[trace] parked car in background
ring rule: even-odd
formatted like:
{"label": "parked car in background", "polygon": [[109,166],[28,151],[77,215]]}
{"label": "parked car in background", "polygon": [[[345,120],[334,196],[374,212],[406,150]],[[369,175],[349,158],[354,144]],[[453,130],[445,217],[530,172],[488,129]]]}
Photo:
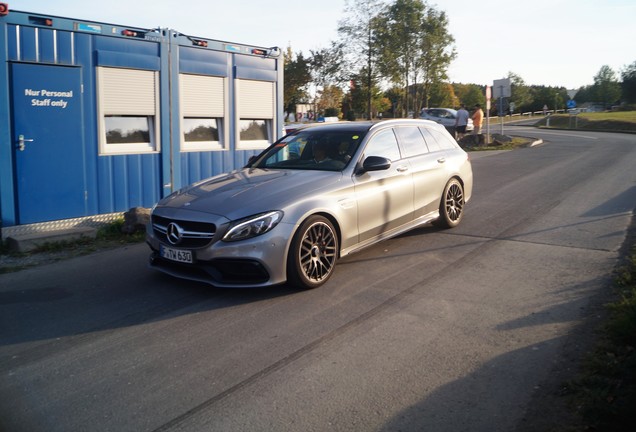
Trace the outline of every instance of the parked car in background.
{"label": "parked car in background", "polygon": [[205,282],[220,287],[242,287],[265,286],[286,283],[303,288],[315,288],[325,283],[333,273],[338,259],[383,240],[431,222],[447,228],[458,226],[464,215],[464,205],[472,198],[473,174],[468,156],[444,128],[430,121],[405,119],[376,122],[327,123],[300,129],[282,138],[251,160],[246,167],[193,184],[162,199],[152,210],[147,232],[147,242],[151,249],[150,266],[177,277]]}
{"label": "parked car in background", "polygon": [[[455,122],[457,115],[457,111],[449,108],[426,108],[421,110],[419,118],[433,121],[444,126],[452,136],[455,136]],[[474,128],[472,120],[469,117],[466,132],[472,132]]]}

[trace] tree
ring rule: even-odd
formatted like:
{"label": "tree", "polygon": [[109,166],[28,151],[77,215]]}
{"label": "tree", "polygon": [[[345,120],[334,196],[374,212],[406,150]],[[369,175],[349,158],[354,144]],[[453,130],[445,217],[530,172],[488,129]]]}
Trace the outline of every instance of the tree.
{"label": "tree", "polygon": [[[366,73],[364,79],[367,88],[372,88],[375,80],[375,66],[378,49],[376,47],[376,39],[375,34],[377,22],[377,14],[381,10],[382,4],[379,0],[355,0],[351,2],[347,0],[345,4],[346,6],[345,18],[339,22],[338,33],[340,34],[342,51],[346,54],[348,65],[361,64],[366,65]],[[371,117],[372,109],[372,100],[371,93],[367,94],[367,111]],[[360,70],[353,67],[347,67],[346,69],[358,74]],[[352,79],[351,75],[348,79]]]}
{"label": "tree", "polygon": [[324,87],[328,85],[334,85],[341,84],[348,81],[350,77],[343,75],[344,65],[344,51],[345,45],[341,43],[332,42],[330,48],[323,48],[316,51],[310,50],[311,55],[309,62],[313,77],[313,81],[317,86]]}
{"label": "tree", "polygon": [[[415,66],[417,51],[419,44],[418,37],[424,12],[424,4],[419,0],[397,0],[392,4],[387,6],[385,10],[379,15],[379,25],[377,34],[378,46],[382,47],[380,53],[379,67],[384,76],[404,89],[404,107],[408,113],[411,107],[409,103],[409,88],[410,78]],[[407,113],[402,112],[403,117]]]}
{"label": "tree", "polygon": [[621,96],[621,88],[614,71],[608,66],[604,64],[594,78],[593,93],[597,102],[601,103],[606,107],[607,107],[617,102]]}
{"label": "tree", "polygon": [[453,88],[458,99],[457,103],[451,106],[456,106],[460,104],[460,103],[464,103],[469,109],[473,107],[477,104],[479,104],[485,107],[485,101],[486,103],[483,87],[475,84],[453,84]]}
{"label": "tree", "polygon": [[415,63],[415,80],[421,72],[424,92],[421,100],[415,94],[415,108],[428,107],[430,100],[429,91],[434,84],[438,84],[448,79],[447,72],[447,68],[456,56],[456,52],[453,46],[454,40],[453,36],[448,32],[449,23],[445,13],[436,10],[432,8],[428,8],[425,13],[422,24],[422,32],[420,46],[421,52]]}
{"label": "tree", "polygon": [[509,72],[508,77],[511,83],[511,96],[509,102],[513,103],[516,111],[523,112],[529,110],[532,102],[532,95],[529,88],[521,77],[513,72]]}
{"label": "tree", "polygon": [[308,98],[307,87],[311,80],[311,76],[309,67],[309,63],[300,52],[294,55],[290,46],[284,54],[284,101],[285,111],[289,113],[295,113],[297,104],[306,102]]}
{"label": "tree", "polygon": [[417,85],[419,78],[423,82],[425,90],[433,84],[446,79],[446,69],[456,54],[450,45],[454,40],[448,32],[446,15],[431,8],[420,0],[397,0],[388,6],[378,15],[377,46],[381,47],[378,65],[384,77],[404,89],[402,106],[408,111],[418,111],[421,106],[426,104],[428,95],[418,98],[417,92],[410,100],[411,83],[415,84],[414,89],[418,89]]}
{"label": "tree", "polygon": [[626,102],[632,103],[636,103],[636,60],[630,65],[625,67],[621,74],[622,80],[621,87],[622,91],[622,95]]}
{"label": "tree", "polygon": [[339,87],[331,85],[327,85],[319,92],[318,97],[317,107],[319,112],[324,112],[326,116],[328,111],[333,112],[337,115],[341,112],[341,108],[344,95],[343,90]]}
{"label": "tree", "polygon": [[[387,111],[391,106],[390,100],[387,104],[386,97],[377,85],[373,85],[369,88],[366,83],[366,78],[368,74],[364,66],[359,73],[353,75],[350,84],[347,107],[357,113],[365,113],[366,118],[373,118],[377,113]],[[366,111],[371,108],[370,112]],[[370,106],[368,101],[371,101]]]}

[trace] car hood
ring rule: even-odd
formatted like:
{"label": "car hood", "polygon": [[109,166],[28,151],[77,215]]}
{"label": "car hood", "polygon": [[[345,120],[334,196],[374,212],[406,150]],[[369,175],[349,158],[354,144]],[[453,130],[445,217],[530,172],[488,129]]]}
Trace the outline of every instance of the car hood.
{"label": "car hood", "polygon": [[182,208],[189,211],[213,214],[233,220],[270,210],[282,210],[288,204],[301,198],[305,199],[323,190],[329,189],[333,184],[342,180],[342,172],[336,172],[297,170],[269,170],[245,168],[204,180],[182,189],[161,200],[156,207]]}

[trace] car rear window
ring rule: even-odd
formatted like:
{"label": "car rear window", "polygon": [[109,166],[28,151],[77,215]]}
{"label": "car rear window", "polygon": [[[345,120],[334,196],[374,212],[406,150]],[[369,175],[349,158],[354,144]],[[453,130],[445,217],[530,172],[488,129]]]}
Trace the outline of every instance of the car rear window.
{"label": "car rear window", "polygon": [[455,140],[449,134],[442,130],[437,130],[433,128],[419,127],[420,130],[424,136],[424,138],[428,147],[431,152],[435,151],[453,149],[457,148],[457,144]]}
{"label": "car rear window", "polygon": [[404,126],[396,128],[405,157],[410,157],[428,153],[428,148],[420,130],[417,126]]}

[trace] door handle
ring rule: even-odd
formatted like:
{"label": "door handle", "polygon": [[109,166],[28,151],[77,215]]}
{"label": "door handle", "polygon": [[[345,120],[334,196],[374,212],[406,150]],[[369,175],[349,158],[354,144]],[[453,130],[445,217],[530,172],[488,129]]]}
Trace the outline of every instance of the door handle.
{"label": "door handle", "polygon": [[25,143],[28,142],[32,142],[35,140],[31,139],[27,139],[23,136],[25,135],[19,135],[18,138],[18,144],[17,149],[18,147],[19,151],[24,151],[26,147]]}
{"label": "door handle", "polygon": [[401,173],[408,171],[408,167],[406,166],[400,166],[396,168],[397,171]]}
{"label": "door handle", "polygon": [[446,162],[446,159],[444,157],[440,157],[442,158],[437,159],[437,162],[441,164]]}

